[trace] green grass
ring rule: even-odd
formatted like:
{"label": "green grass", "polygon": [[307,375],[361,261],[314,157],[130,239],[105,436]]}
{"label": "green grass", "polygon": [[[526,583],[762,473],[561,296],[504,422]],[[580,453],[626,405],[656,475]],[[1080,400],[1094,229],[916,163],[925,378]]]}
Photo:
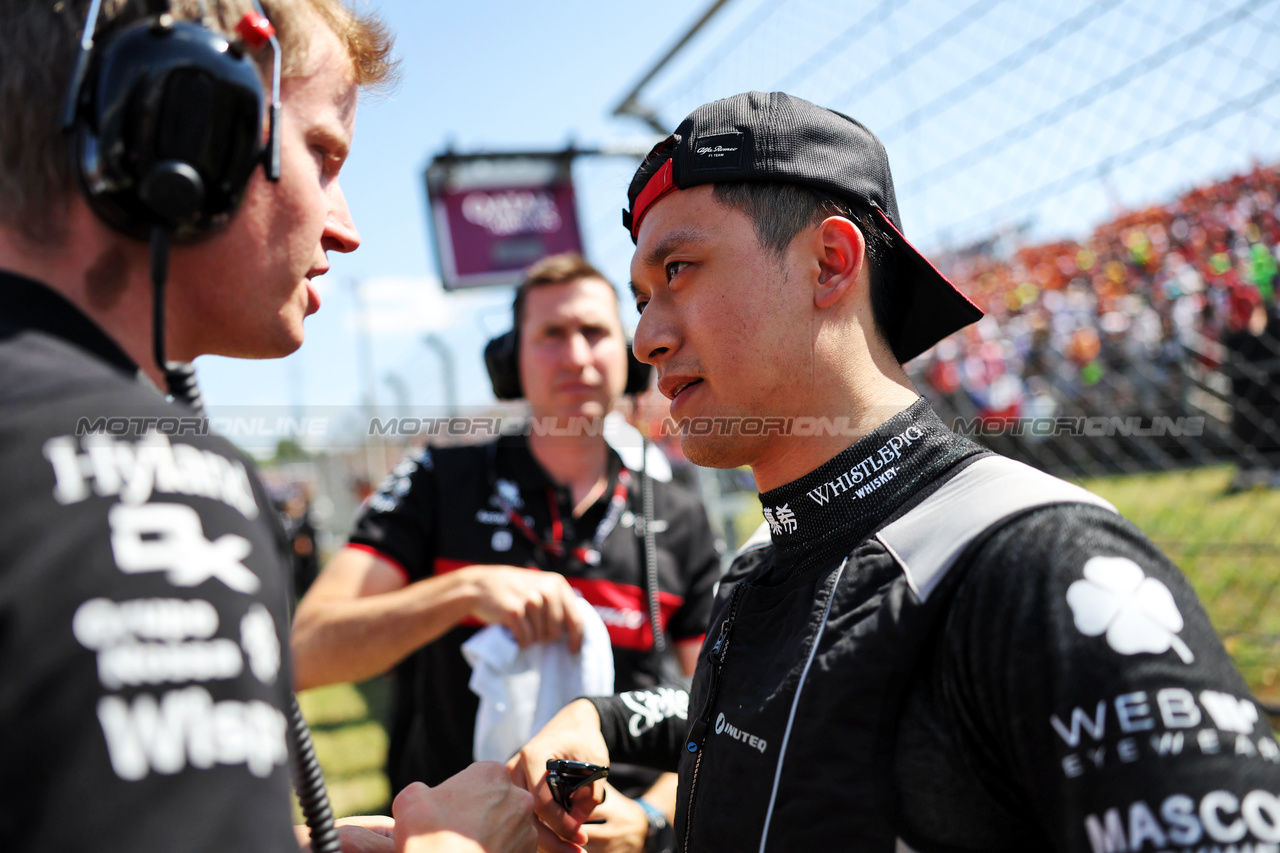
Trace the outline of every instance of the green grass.
{"label": "green grass", "polygon": [[[310,726],[317,756],[324,771],[331,803],[336,817],[357,814],[388,813],[392,793],[384,771],[388,742],[377,701],[370,701],[369,693],[380,699],[377,689],[349,684],[338,684],[299,693],[299,704]],[[301,823],[301,815],[295,804],[295,820]]]}
{"label": "green grass", "polygon": [[1227,466],[1087,480],[1080,484],[1111,501],[1123,515],[1145,532],[1187,575],[1251,689],[1273,702],[1280,698],[1277,670],[1280,665],[1280,601],[1276,584],[1280,574],[1280,490],[1252,490],[1228,495],[1228,487],[1236,470]]}

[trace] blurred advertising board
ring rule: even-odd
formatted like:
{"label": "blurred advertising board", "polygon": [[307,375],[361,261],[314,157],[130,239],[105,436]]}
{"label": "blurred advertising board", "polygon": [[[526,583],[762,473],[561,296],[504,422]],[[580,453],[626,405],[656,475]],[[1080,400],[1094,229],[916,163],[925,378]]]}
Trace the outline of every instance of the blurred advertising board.
{"label": "blurred advertising board", "polygon": [[524,268],[548,255],[570,251],[583,252],[571,173],[572,160],[579,152],[572,149],[555,153],[441,154],[428,165],[425,175],[440,273],[445,290],[515,284]]}

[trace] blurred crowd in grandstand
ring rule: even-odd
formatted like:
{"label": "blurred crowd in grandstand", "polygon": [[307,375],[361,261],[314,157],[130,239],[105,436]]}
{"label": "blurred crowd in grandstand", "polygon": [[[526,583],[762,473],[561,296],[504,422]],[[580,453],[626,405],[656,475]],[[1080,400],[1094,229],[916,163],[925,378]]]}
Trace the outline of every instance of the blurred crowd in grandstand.
{"label": "blurred crowd in grandstand", "polygon": [[1098,227],[1085,242],[1065,241],[1024,247],[1003,258],[992,242],[941,258],[940,267],[988,314],[981,322],[948,339],[911,365],[927,396],[951,400],[960,414],[971,413],[988,426],[1015,423],[1018,418],[1052,418],[1066,413],[1106,417],[1191,412],[1221,422],[1233,460],[1262,477],[1280,465],[1280,325],[1276,296],[1280,247],[1280,167],[1258,165],[1248,173],[1190,191],[1169,204],[1126,213]]}

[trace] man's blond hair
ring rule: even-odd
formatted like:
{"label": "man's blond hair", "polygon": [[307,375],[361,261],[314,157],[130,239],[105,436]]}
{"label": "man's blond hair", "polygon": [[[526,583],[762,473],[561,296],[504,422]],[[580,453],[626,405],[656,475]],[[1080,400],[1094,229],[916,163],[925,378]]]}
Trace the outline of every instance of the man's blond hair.
{"label": "man's blond hair", "polygon": [[[60,121],[90,0],[0,0],[0,226],[14,230],[35,244],[58,243],[62,237],[66,205],[76,188],[66,134],[61,131]],[[262,0],[263,9],[277,30],[282,52],[282,77],[297,77],[306,66],[309,15],[316,15],[338,36],[352,62],[355,82],[364,89],[377,89],[392,83],[395,73],[390,32],[377,17],[355,12],[341,0]],[[230,34],[235,25],[252,6],[251,0],[171,0],[170,8],[175,19],[198,20],[205,10],[204,24]],[[148,4],[139,0],[104,0],[97,30],[100,39],[109,32],[145,15]],[[269,48],[257,53],[258,64],[267,72],[272,61]]]}

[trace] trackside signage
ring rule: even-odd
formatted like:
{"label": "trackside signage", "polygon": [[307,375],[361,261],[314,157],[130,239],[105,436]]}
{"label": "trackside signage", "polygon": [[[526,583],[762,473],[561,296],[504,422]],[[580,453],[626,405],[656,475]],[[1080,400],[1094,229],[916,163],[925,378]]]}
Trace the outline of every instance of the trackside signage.
{"label": "trackside signage", "polygon": [[521,270],[545,256],[563,252],[582,252],[574,190],[567,161],[557,155],[523,158],[497,157],[487,161],[479,156],[465,157],[440,157],[427,169],[427,187],[443,287],[453,289],[515,283]]}

